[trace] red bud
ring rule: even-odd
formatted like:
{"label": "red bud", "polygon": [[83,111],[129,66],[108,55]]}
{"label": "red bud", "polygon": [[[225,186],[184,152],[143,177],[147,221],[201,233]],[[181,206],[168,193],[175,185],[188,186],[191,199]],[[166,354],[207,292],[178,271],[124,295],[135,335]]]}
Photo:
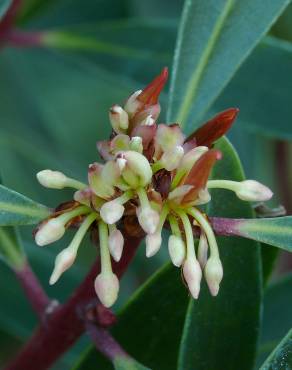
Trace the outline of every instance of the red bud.
{"label": "red bud", "polygon": [[213,143],[221,137],[228,131],[235,120],[239,110],[238,108],[230,108],[218,114],[198,129],[186,139],[186,143],[187,142],[194,138],[196,139],[196,143],[199,147],[200,145],[211,147]]}
{"label": "red bud", "polygon": [[146,105],[152,105],[157,104],[159,96],[167,80],[168,76],[168,68],[166,67],[162,70],[161,74],[156,77],[142,92],[138,97],[138,100]]}

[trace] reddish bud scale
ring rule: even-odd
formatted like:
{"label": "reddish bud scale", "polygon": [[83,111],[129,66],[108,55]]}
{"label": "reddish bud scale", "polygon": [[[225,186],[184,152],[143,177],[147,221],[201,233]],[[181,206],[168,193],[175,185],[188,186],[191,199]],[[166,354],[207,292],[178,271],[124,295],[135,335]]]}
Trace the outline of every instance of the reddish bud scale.
{"label": "reddish bud scale", "polygon": [[168,69],[166,66],[162,71],[160,75],[155,78],[142,92],[138,97],[138,100],[146,105],[153,105],[158,103],[158,99],[161,92],[167,80],[168,76]]}
{"label": "reddish bud scale", "polygon": [[183,197],[182,203],[187,203],[196,199],[200,190],[205,188],[207,182],[211,171],[216,161],[222,158],[222,154],[219,150],[211,149],[201,156],[198,160],[194,165],[186,178],[182,183],[189,185],[193,185],[193,188]]}
{"label": "reddish bud scale", "polygon": [[235,120],[239,111],[239,108],[230,108],[220,113],[214,117],[197,130],[186,139],[186,143],[187,142],[195,138],[197,146],[204,146],[211,147],[213,143],[221,137],[228,131]]}

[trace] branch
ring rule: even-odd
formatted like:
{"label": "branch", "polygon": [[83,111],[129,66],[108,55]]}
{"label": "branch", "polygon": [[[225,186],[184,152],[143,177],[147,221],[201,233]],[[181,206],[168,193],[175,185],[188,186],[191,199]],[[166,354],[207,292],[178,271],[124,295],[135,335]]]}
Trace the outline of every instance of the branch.
{"label": "branch", "polygon": [[106,329],[99,327],[95,325],[92,322],[88,321],[85,323],[87,333],[90,337],[98,351],[100,352],[112,362],[116,357],[129,357],[128,355],[115,340]]}
{"label": "branch", "polygon": [[26,261],[21,269],[14,269],[15,274],[21,285],[30,303],[34,310],[38,315],[40,319],[43,319],[46,309],[50,303],[50,300],[46,293],[42,287],[38,279],[32,270],[28,262]]}
{"label": "branch", "polygon": [[[29,341],[14,360],[6,367],[6,370],[21,370],[25,369],[34,370],[43,370],[47,369],[65,352],[71,347],[84,332],[85,329],[84,322],[79,314],[81,306],[85,306],[97,297],[94,288],[94,281],[100,269],[99,259],[94,265],[85,279],[79,287],[65,304],[58,307],[48,318],[46,325],[39,326]],[[127,236],[125,236],[125,241],[124,252],[121,261],[113,265],[113,269],[119,278],[122,276],[134,256],[141,239]]]}

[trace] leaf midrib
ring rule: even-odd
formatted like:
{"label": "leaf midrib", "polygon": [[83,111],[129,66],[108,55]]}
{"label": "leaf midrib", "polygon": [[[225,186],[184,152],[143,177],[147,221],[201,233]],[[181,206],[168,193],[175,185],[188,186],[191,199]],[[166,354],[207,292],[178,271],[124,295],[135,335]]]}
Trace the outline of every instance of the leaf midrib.
{"label": "leaf midrib", "polygon": [[214,49],[216,42],[225,23],[231,10],[235,0],[227,0],[222,11],[215,24],[213,30],[204,50],[199,60],[197,67],[194,71],[190,79],[183,102],[177,115],[175,122],[179,122],[182,128],[183,127],[191,111],[191,107],[194,103],[198,89],[199,84],[202,77],[207,66],[208,60]]}

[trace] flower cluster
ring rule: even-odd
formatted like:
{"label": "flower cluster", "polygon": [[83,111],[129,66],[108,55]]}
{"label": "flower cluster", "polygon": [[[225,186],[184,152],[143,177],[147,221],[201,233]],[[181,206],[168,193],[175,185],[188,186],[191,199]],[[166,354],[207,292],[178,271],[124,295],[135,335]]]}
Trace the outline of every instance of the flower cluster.
{"label": "flower cluster", "polygon": [[[124,239],[122,233],[124,220],[128,214],[135,215],[137,225],[142,228],[146,236],[146,256],[151,257],[159,251],[162,243],[162,231],[164,224],[172,230],[168,242],[168,249],[171,261],[176,266],[182,268],[183,276],[191,294],[196,299],[199,295],[201,278],[203,272],[212,295],[217,296],[223,275],[223,269],[215,236],[207,217],[199,207],[209,202],[211,198],[208,188],[223,188],[233,191],[241,199],[247,201],[264,201],[271,198],[272,193],[267,187],[253,180],[238,182],[226,180],[208,180],[211,171],[217,160],[222,158],[221,152],[213,148],[213,143],[228,130],[236,118],[238,110],[233,107],[217,115],[188,137],[184,135],[178,124],[157,124],[160,111],[159,95],[167,79],[167,68],[144,89],[137,91],[129,97],[124,106],[114,105],[108,112],[113,131],[110,140],[96,143],[104,164],[96,162],[89,166],[88,175],[88,184],[84,184],[57,171],[45,170],[37,174],[38,181],[45,187],[59,189],[70,187],[76,189],[73,201],[64,207],[59,207],[51,217],[40,224],[35,234],[36,243],[41,246],[51,243],[61,238],[71,223],[78,224],[79,228],[69,246],[61,251],[56,259],[50,283],[54,284],[59,278],[75,261],[80,243],[89,228],[98,228],[100,249],[101,271],[95,281],[95,288],[100,301],[109,308],[116,300],[119,288],[118,278],[112,271],[111,258],[119,262],[123,252]],[[198,248],[194,246],[193,227],[200,228]]]}

